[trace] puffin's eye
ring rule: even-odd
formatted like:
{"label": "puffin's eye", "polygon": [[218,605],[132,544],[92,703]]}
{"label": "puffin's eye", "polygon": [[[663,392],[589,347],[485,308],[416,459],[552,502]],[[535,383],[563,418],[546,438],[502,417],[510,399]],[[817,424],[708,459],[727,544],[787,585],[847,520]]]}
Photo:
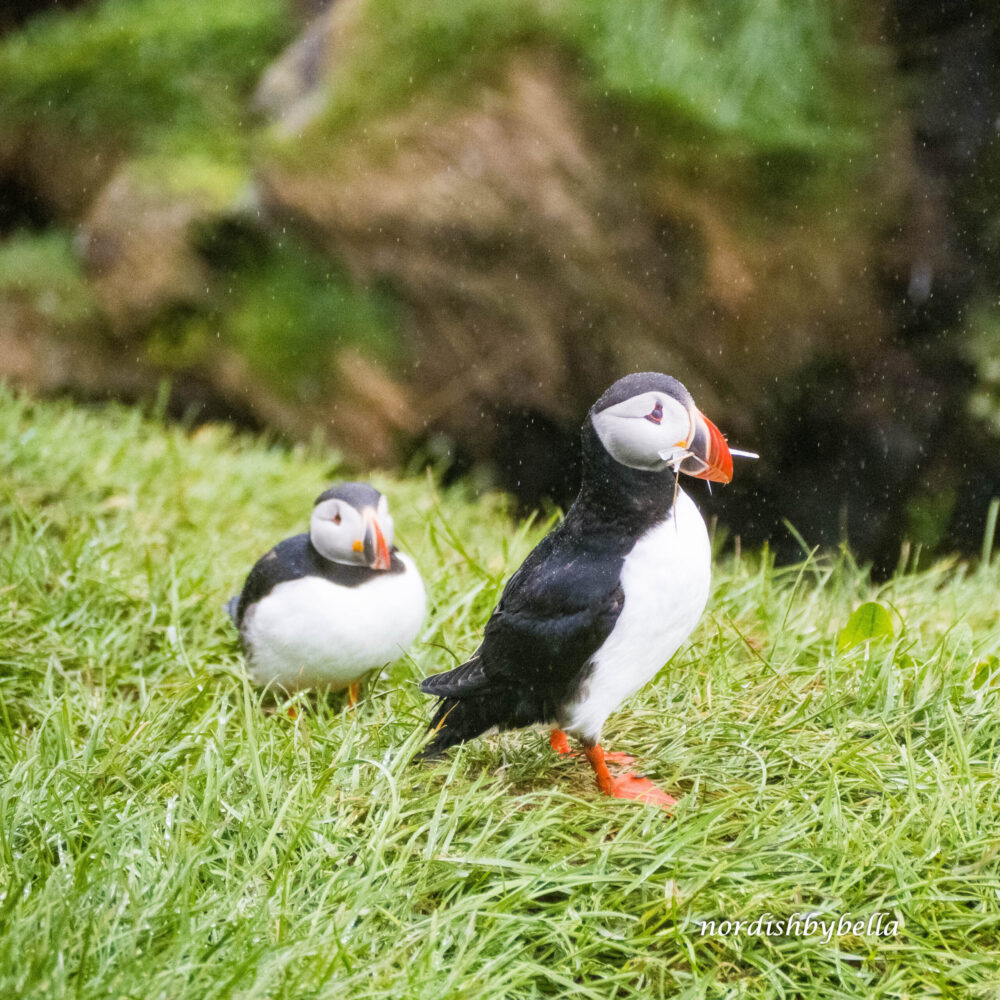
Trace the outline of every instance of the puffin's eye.
{"label": "puffin's eye", "polygon": [[650,413],[645,416],[646,419],[658,425],[661,423],[663,416],[663,409],[661,400],[657,400],[653,409]]}
{"label": "puffin's eye", "polygon": [[342,520],[340,513],[338,511],[331,520],[335,525],[340,525]]}

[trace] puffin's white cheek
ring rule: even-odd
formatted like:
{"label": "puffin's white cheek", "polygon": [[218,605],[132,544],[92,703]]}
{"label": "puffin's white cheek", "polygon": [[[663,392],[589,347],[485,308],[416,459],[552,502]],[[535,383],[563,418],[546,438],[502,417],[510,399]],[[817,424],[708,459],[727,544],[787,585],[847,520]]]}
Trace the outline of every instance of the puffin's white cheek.
{"label": "puffin's white cheek", "polygon": [[606,449],[618,462],[631,467],[645,470],[662,468],[665,464],[659,453],[669,445],[668,437],[661,426],[643,418],[612,418],[601,424],[596,424],[599,435]]}
{"label": "puffin's white cheek", "polygon": [[313,545],[325,558],[340,561],[353,561],[349,543],[345,545],[347,541],[343,525],[336,525],[330,520],[323,518],[317,518],[311,524],[311,537]]}
{"label": "puffin's white cheek", "polygon": [[330,526],[328,522],[322,519],[316,519],[312,522],[311,529],[311,535],[314,546],[321,551],[327,551],[333,546],[334,540]]}

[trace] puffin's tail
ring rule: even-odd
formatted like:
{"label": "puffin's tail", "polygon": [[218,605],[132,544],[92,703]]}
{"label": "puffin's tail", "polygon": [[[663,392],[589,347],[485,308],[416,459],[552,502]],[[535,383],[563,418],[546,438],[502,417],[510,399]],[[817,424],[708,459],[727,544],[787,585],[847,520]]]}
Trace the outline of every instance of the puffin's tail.
{"label": "puffin's tail", "polygon": [[487,679],[478,655],[474,655],[469,661],[453,670],[428,677],[421,682],[420,688],[424,693],[437,696],[440,700],[429,726],[436,733],[421,755],[427,757],[439,756],[447,748],[478,736],[495,724],[495,718],[491,720],[490,708],[495,701],[487,689]]}
{"label": "puffin's tail", "polygon": [[442,752],[453,746],[480,735],[495,725],[497,721],[491,716],[495,710],[495,701],[489,693],[463,698],[442,698],[428,728],[434,732],[433,740],[422,750],[422,756],[429,758],[440,756]]}
{"label": "puffin's tail", "polygon": [[228,614],[234,625],[239,626],[238,615],[239,595],[235,595],[223,604],[224,609]]}
{"label": "puffin's tail", "polygon": [[478,651],[465,663],[449,671],[429,676],[420,683],[420,690],[424,693],[444,698],[464,698],[481,691],[487,686],[487,679]]}

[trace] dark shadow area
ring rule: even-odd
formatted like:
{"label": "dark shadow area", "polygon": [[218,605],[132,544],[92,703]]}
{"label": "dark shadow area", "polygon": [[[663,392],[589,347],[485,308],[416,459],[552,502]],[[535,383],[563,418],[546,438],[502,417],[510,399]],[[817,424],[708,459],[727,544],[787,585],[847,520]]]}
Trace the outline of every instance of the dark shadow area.
{"label": "dark shadow area", "polygon": [[36,15],[44,13],[69,10],[83,6],[91,0],[5,0],[0,7],[0,36],[21,26]]}
{"label": "dark shadow area", "polygon": [[0,172],[0,238],[17,230],[42,230],[52,225],[55,221],[51,209],[40,196],[31,183],[15,169],[6,173]]}

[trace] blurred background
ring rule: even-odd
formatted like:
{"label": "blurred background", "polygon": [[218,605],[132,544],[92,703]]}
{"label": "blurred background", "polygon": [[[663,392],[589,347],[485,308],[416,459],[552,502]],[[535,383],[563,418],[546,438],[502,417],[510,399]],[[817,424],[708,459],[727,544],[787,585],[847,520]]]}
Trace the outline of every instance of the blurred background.
{"label": "blurred background", "polygon": [[768,542],[785,556],[801,551],[786,518],[810,545],[843,542],[887,572],[907,541],[933,551],[979,549],[989,503],[1000,487],[1000,4],[974,1],[750,0],[710,6],[696,0],[8,0],[0,10],[0,376],[36,394],[147,401],[169,380],[169,413],[330,442],[358,469],[423,465],[514,492],[525,506],[570,500],[577,481],[578,428],[590,403],[618,375],[651,368],[677,375],[734,445],[761,451],[760,463],[740,462],[734,485],[696,499],[746,544]]}

